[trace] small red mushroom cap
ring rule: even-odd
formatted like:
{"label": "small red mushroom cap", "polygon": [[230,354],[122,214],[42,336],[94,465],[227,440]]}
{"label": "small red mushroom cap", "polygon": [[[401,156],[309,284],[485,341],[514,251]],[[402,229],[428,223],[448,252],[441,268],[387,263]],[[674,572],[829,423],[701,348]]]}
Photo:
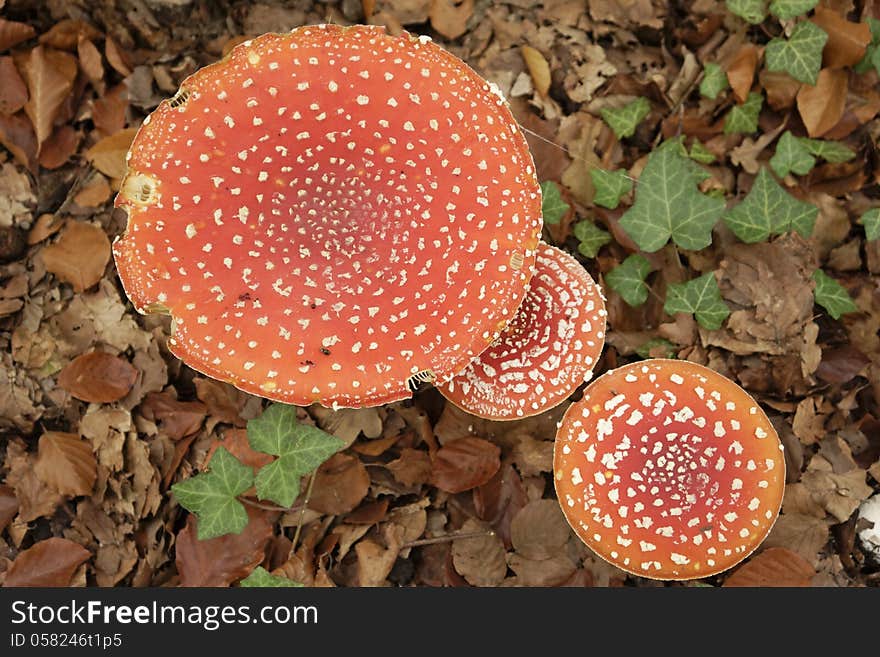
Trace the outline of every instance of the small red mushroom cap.
{"label": "small red mushroom cap", "polygon": [[492,420],[510,420],[536,415],[561,403],[580,385],[591,378],[593,369],[604,345],[606,313],[602,292],[589,274],[574,257],[555,247],[540,242],[537,251],[536,268],[524,300],[517,313],[496,341],[450,381],[437,387],[441,394],[456,405],[474,415]]}
{"label": "small red mushroom cap", "polygon": [[583,399],[570,406],[561,423],[555,443],[554,468],[557,495],[568,522],[583,541],[602,558],[632,574],[655,579],[680,580],[710,576],[728,569],[748,556],[766,538],[778,515],[784,490],[785,468],[781,442],[766,415],[742,388],[711,369],[685,361],[658,359],[629,364],[604,374],[586,388]]}
{"label": "small red mushroom cap", "polygon": [[325,25],[300,28],[288,34],[267,34],[237,46],[226,59],[197,71],[145,121],[130,149],[127,174],[115,204],[128,212],[127,232],[113,250],[125,290],[138,310],[169,312],[174,318],[170,349],[193,368],[252,393],[287,403],[356,406],[376,405],[410,396],[412,380],[446,380],[494,340],[520,304],[532,271],[541,222],[540,191],[526,141],[501,94],[466,65],[425,37],[391,36],[378,27]]}

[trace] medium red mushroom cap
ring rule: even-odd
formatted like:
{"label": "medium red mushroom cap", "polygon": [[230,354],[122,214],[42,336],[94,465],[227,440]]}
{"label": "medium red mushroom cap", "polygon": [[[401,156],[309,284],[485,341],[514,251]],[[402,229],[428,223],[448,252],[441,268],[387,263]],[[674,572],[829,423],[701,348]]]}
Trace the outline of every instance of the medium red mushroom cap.
{"label": "medium red mushroom cap", "polygon": [[632,574],[656,579],[679,580],[709,576],[726,570],[748,556],[766,538],[780,510],[785,480],[785,468],[781,442],[767,417],[750,396],[732,381],[705,367],[685,361],[658,359],[629,364],[604,374],[586,388],[583,399],[571,406],[562,420],[555,443],[554,470],[557,495],[568,522],[583,541],[602,558]]}
{"label": "medium red mushroom cap", "polygon": [[438,387],[443,396],[461,408],[480,417],[497,420],[509,420],[536,415],[561,403],[580,385],[591,378],[593,369],[604,345],[606,313],[602,292],[589,274],[574,257],[555,247],[540,242],[537,251],[536,268],[524,300],[513,319],[494,343],[447,383]]}
{"label": "medium red mushroom cap", "polygon": [[255,394],[289,403],[352,406],[376,405],[410,396],[413,380],[447,380],[492,342],[517,309],[531,275],[541,223],[540,191],[526,142],[501,94],[462,62],[424,37],[389,36],[379,27],[302,27],[288,34],[268,34],[237,46],[226,59],[196,72],[144,122],[129,152],[128,171],[115,205],[128,211],[128,231],[113,249],[125,292],[140,311],[169,312],[174,318],[170,349],[193,368]]}

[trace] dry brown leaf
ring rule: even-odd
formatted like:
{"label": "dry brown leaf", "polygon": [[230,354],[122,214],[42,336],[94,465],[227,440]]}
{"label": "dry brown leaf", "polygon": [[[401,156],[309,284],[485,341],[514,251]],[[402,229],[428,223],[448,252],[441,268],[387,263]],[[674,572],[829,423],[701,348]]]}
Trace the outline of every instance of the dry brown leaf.
{"label": "dry brown leaf", "polygon": [[357,558],[358,585],[362,587],[373,587],[382,586],[392,569],[400,551],[400,529],[388,524],[385,534],[387,547],[370,538],[359,541],[354,547]]}
{"label": "dry brown leaf", "polygon": [[[214,423],[220,422],[242,427],[246,426],[246,421],[240,416],[242,406],[238,391],[233,387],[215,380],[199,377],[194,379],[197,398],[206,405],[209,417],[213,418]],[[213,423],[209,428],[213,427]]]}
{"label": "dry brown leaf", "polygon": [[22,111],[10,117],[0,113],[0,143],[9,150],[17,161],[31,171],[36,171],[37,165],[37,146],[36,137],[32,125]]}
{"label": "dry brown leaf", "polygon": [[848,73],[844,70],[825,68],[820,71],[816,85],[803,85],[797,95],[797,104],[798,110],[810,137],[820,137],[836,125],[843,115],[847,96],[848,78]]}
{"label": "dry brown leaf", "polygon": [[382,438],[362,440],[354,442],[351,447],[353,451],[359,454],[367,456],[379,456],[384,453],[400,439],[400,435],[390,435]]}
{"label": "dry brown leaf", "polygon": [[19,440],[13,440],[8,443],[4,465],[7,472],[5,479],[5,483],[14,489],[16,498],[19,504],[19,519],[24,522],[30,522],[40,517],[47,517],[52,515],[57,507],[63,500],[58,491],[46,485],[34,472],[35,455],[28,453],[23,442]]}
{"label": "dry brown leaf", "polygon": [[447,492],[454,493],[466,491],[486,483],[493,477],[500,467],[500,447],[484,439],[473,437],[466,437],[448,442],[434,454],[432,480],[435,486]]}
{"label": "dry brown leaf", "polygon": [[69,392],[74,397],[86,402],[109,403],[119,400],[128,393],[138,376],[138,371],[126,360],[102,351],[94,351],[77,357],[62,369],[58,377],[58,385]]}
{"label": "dry brown leaf", "polygon": [[36,220],[28,235],[28,245],[33,245],[39,243],[58,232],[64,226],[64,220],[56,215],[50,213],[46,213],[39,216]]}
{"label": "dry brown leaf", "polygon": [[75,292],[80,293],[100,282],[111,256],[110,243],[104,231],[100,227],[84,222],[72,221],[67,224],[58,241],[43,248],[40,254],[47,270],[73,286]]}
{"label": "dry brown leaf", "polygon": [[255,474],[261,468],[274,460],[272,455],[254,450],[250,445],[246,429],[228,429],[223,434],[223,439],[212,443],[204,459],[205,464],[209,462],[217,448],[224,447],[243,464],[252,468]]}
{"label": "dry brown leaf", "polygon": [[767,94],[767,102],[774,110],[782,110],[787,109],[793,106],[795,102],[797,94],[800,89],[802,84],[784,72],[772,72],[762,69],[759,74],[759,80],[761,85],[765,90]]}
{"label": "dry brown leaf", "polygon": [[564,553],[558,554],[548,559],[539,560],[529,559],[517,553],[510,553],[508,557],[508,565],[516,574],[516,584],[523,586],[557,586],[568,580],[576,572],[576,565],[568,555]]}
{"label": "dry brown leaf", "polygon": [[26,40],[35,36],[36,32],[32,26],[25,23],[7,20],[0,18],[0,52],[5,51]]}
{"label": "dry brown leaf", "polygon": [[474,11],[474,0],[431,0],[429,15],[432,27],[438,32],[447,38],[453,40],[463,35],[467,29],[467,23]]}
{"label": "dry brown leaf", "polygon": [[88,441],[81,439],[79,435],[65,432],[47,431],[39,438],[38,453],[34,468],[38,477],[48,485],[56,489],[63,495],[73,497],[91,495],[97,476],[97,462],[91,446]]}
{"label": "dry brown leaf", "polygon": [[101,37],[101,33],[91,25],[81,20],[67,18],[58,21],[45,33],[40,36],[39,42],[57,49],[75,51],[80,38],[94,40]]}
{"label": "dry brown leaf", "polygon": [[47,169],[55,169],[64,165],[77,152],[81,136],[71,125],[62,125],[54,130],[50,137],[43,144],[39,156],[39,164]]}
{"label": "dry brown leaf", "polygon": [[427,451],[409,448],[403,448],[399,458],[387,464],[387,468],[391,471],[395,479],[405,486],[415,486],[427,483],[431,477],[431,461]]}
{"label": "dry brown leaf", "polygon": [[519,474],[515,468],[509,463],[505,463],[491,480],[485,484],[474,489],[473,494],[474,506],[478,517],[489,522],[508,548],[512,548],[511,531],[512,518],[529,502],[528,497]]}
{"label": "dry brown leaf", "polygon": [[563,551],[571,535],[570,528],[556,499],[538,499],[530,502],[513,517],[510,528],[512,545],[518,554],[530,559],[540,560],[549,558]]}
{"label": "dry brown leaf", "polygon": [[531,76],[534,87],[542,96],[547,97],[551,83],[551,77],[549,64],[541,52],[531,46],[525,45],[521,47],[521,53]]}
{"label": "dry brown leaf", "polygon": [[265,557],[265,549],[272,535],[272,525],[268,519],[266,512],[252,507],[247,507],[249,522],[241,534],[230,534],[206,540],[198,540],[197,535],[197,519],[192,513],[188,516],[185,528],[178,533],[176,544],[176,564],[180,579],[180,585],[186,587],[224,587],[248,575]]}
{"label": "dry brown leaf", "polygon": [[64,538],[53,537],[38,542],[28,549],[19,553],[7,572],[3,587],[68,587],[71,583],[71,579],[77,568],[91,557],[91,553],[78,543]]}
{"label": "dry brown leaf", "polygon": [[820,455],[812,457],[806,472],[801,477],[802,482],[812,494],[814,500],[818,503],[839,522],[845,522],[865,499],[874,491],[866,482],[866,472],[860,468],[844,473],[835,473],[830,463]]}
{"label": "dry brown leaf", "polygon": [[132,72],[132,68],[124,51],[119,48],[114,40],[108,35],[105,41],[105,55],[107,60],[111,67],[123,77],[128,77]]}
{"label": "dry brown leaf", "polygon": [[376,408],[346,408],[334,410],[316,405],[312,405],[309,410],[314,417],[318,426],[343,441],[347,446],[351,445],[361,433],[367,438],[378,438],[382,433],[382,421]]}
{"label": "dry brown leaf", "polygon": [[103,85],[104,69],[101,55],[99,51],[92,41],[81,36],[77,45],[77,52],[79,59],[79,65],[92,84],[99,92],[103,91]]}
{"label": "dry brown leaf", "polygon": [[753,557],[724,580],[723,587],[810,587],[812,577],[816,574],[813,566],[797,553],[783,547],[770,547]]}
{"label": "dry brown leaf", "polygon": [[18,512],[19,504],[14,489],[7,485],[0,484],[0,535],[12,521]]}
{"label": "dry brown leaf", "polygon": [[70,54],[40,45],[34,48],[26,59],[22,59],[22,70],[29,92],[29,99],[24,108],[33,125],[39,148],[51,134],[54,120],[71,91],[77,74],[77,60]]}
{"label": "dry brown leaf", "polygon": [[489,525],[470,519],[465,522],[460,531],[470,533],[485,531],[487,535],[457,539],[452,542],[452,560],[455,570],[470,584],[474,586],[496,586],[503,581],[507,573],[506,551],[503,541],[493,533],[489,533]]}
{"label": "dry brown leaf", "polygon": [[92,108],[92,120],[95,126],[103,136],[113,135],[123,130],[126,124],[126,111],[128,106],[127,89],[124,84],[120,84],[106,92],[102,97],[94,101]]}
{"label": "dry brown leaf", "polygon": [[155,423],[161,432],[168,436],[173,440],[178,440],[199,430],[207,414],[207,407],[202,403],[197,401],[183,402],[178,400],[169,392],[153,393],[146,395],[140,407],[141,414],[147,419]]}
{"label": "dry brown leaf", "polygon": [[24,107],[29,97],[27,87],[16,68],[12,57],[0,57],[0,113],[7,115],[13,114]]}
{"label": "dry brown leaf", "polygon": [[100,173],[94,172],[87,182],[74,197],[74,202],[81,207],[100,207],[110,198],[112,191],[106,178]]}
{"label": "dry brown leaf", "polygon": [[369,491],[370,478],[364,466],[358,458],[344,453],[337,453],[320,466],[316,474],[312,495],[308,504],[309,508],[326,514],[337,515],[347,513],[357,507]]}
{"label": "dry brown leaf", "polygon": [[856,23],[848,21],[842,17],[836,12],[821,5],[817,7],[811,20],[817,25],[829,36],[822,52],[824,66],[834,68],[852,66],[858,63],[863,57],[872,39],[869,23],[865,22]]}
{"label": "dry brown leaf", "polygon": [[118,180],[124,177],[127,171],[126,154],[137,131],[137,128],[127,128],[103,138],[86,151],[86,157],[96,169],[110,178]]}
{"label": "dry brown leaf", "polygon": [[759,56],[759,50],[755,45],[747,44],[740,48],[731,59],[726,68],[727,75],[733,94],[739,103],[744,103],[747,99],[752,87]]}

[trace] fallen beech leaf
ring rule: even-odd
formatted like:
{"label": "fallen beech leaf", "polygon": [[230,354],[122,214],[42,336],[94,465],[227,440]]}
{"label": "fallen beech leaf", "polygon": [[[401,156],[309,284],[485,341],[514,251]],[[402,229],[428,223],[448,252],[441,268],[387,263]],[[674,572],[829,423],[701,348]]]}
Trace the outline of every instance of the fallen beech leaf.
{"label": "fallen beech leaf", "polygon": [[550,558],[541,560],[529,559],[517,553],[511,553],[508,557],[508,563],[510,567],[516,574],[516,584],[524,586],[557,586],[568,580],[576,570],[576,565],[566,553],[560,553]]}
{"label": "fallen beech leaf", "polygon": [[28,90],[15,65],[12,57],[0,57],[0,113],[7,115],[13,114],[24,107],[28,99]]}
{"label": "fallen beech leaf", "polygon": [[369,491],[370,478],[365,467],[358,458],[344,453],[337,453],[324,462],[317,470],[311,498],[307,507],[324,514],[337,515],[347,513],[357,507]]}
{"label": "fallen beech leaf", "polygon": [[120,179],[124,177],[127,171],[126,162],[126,154],[137,131],[137,128],[128,128],[103,138],[86,151],[86,157],[95,168],[112,179]]}
{"label": "fallen beech leaf", "polygon": [[79,566],[91,557],[91,553],[79,543],[63,538],[53,537],[38,542],[28,549],[20,553],[7,571],[4,587],[64,587],[69,586],[74,573]]}
{"label": "fallen beech leaf", "polygon": [[820,5],[816,7],[815,12],[811,20],[828,34],[828,40],[823,50],[823,66],[834,68],[852,66],[858,63],[863,57],[872,40],[870,25],[866,22],[856,23],[848,21],[842,17],[835,11]]}
{"label": "fallen beech leaf", "polygon": [[452,543],[452,562],[455,569],[468,583],[474,586],[496,586],[503,581],[507,573],[506,551],[502,540],[495,534],[489,534],[489,525],[470,519],[465,522],[460,531],[465,532],[478,532],[482,530],[488,533],[484,536],[455,539]]}
{"label": "fallen beech leaf", "polygon": [[464,0],[460,2],[453,0],[431,0],[429,15],[432,27],[448,39],[453,40],[463,35],[467,29],[467,22],[473,13],[474,5],[474,0]]}
{"label": "fallen beech leaf", "polygon": [[400,439],[400,435],[391,435],[381,438],[356,441],[351,447],[356,453],[367,456],[378,456],[384,453]]}
{"label": "fallen beech leaf", "polygon": [[797,95],[797,107],[806,128],[810,137],[818,137],[832,129],[842,117],[845,107],[848,83],[848,72],[843,70],[826,68],[820,71],[815,87],[804,83]]}
{"label": "fallen beech leaf", "polygon": [[376,524],[385,519],[389,504],[389,499],[386,497],[380,501],[365,502],[356,509],[347,515],[346,522],[352,524],[364,524],[371,525]]}
{"label": "fallen beech leaf", "polygon": [[757,47],[749,44],[740,48],[727,65],[726,71],[732,92],[739,103],[744,103],[747,99],[752,87],[755,72],[759,56],[759,51]]}
{"label": "fallen beech leaf", "polygon": [[810,587],[812,578],[816,573],[811,564],[798,554],[788,549],[780,547],[770,547],[753,557],[724,580],[723,587]]}
{"label": "fallen beech leaf", "polygon": [[68,53],[40,46],[34,48],[22,64],[22,71],[27,84],[30,96],[24,108],[33,125],[39,147],[51,135],[54,120],[71,90],[77,74],[77,66],[76,59]]}
{"label": "fallen beech leaf", "polygon": [[103,136],[113,135],[124,129],[126,122],[126,111],[128,106],[127,95],[127,89],[124,84],[120,84],[106,92],[102,97],[94,101],[92,108],[92,120],[95,126]]}
{"label": "fallen beech leaf", "polygon": [[10,21],[0,18],[0,52],[5,51],[24,41],[33,37],[36,33],[35,29],[31,26],[25,23]]}
{"label": "fallen beech leaf", "polygon": [[515,551],[526,558],[539,560],[550,558],[563,550],[571,535],[571,531],[557,501],[553,499],[538,499],[530,502],[515,515],[511,522],[511,541]]}
{"label": "fallen beech leaf", "polygon": [[188,516],[185,528],[178,533],[176,544],[176,564],[180,579],[180,585],[186,587],[224,587],[248,575],[265,557],[265,549],[272,536],[272,525],[267,518],[266,512],[252,507],[247,507],[249,522],[241,534],[230,534],[206,540],[197,540],[197,519],[192,513]]}
{"label": "fallen beech leaf", "polygon": [[66,50],[71,52],[75,50],[80,39],[84,38],[93,40],[101,37],[101,33],[95,28],[84,21],[75,19],[62,19],[56,23],[45,33],[40,36],[39,40],[41,44],[45,44],[57,49]]}
{"label": "fallen beech leaf", "polygon": [[43,143],[39,156],[39,164],[47,169],[56,169],[65,164],[76,152],[80,141],[81,136],[71,125],[62,125],[54,131],[48,139]]}
{"label": "fallen beech leaf", "polygon": [[405,486],[415,486],[427,483],[431,477],[431,461],[427,451],[409,448],[403,448],[399,458],[386,465],[396,480]]}
{"label": "fallen beech leaf", "polygon": [[3,532],[18,512],[19,504],[14,489],[8,486],[0,484],[0,535]]}
{"label": "fallen beech leaf", "polygon": [[44,213],[38,217],[28,235],[28,245],[33,245],[41,242],[58,232],[64,226],[64,220],[56,215],[49,213]]}
{"label": "fallen beech leaf", "polygon": [[103,85],[104,69],[101,54],[93,42],[84,37],[80,36],[77,46],[77,52],[79,59],[79,65],[88,78],[92,85],[103,92]]}
{"label": "fallen beech leaf", "polygon": [[228,429],[223,434],[223,439],[212,443],[203,461],[207,464],[218,447],[224,447],[243,464],[251,467],[255,476],[259,469],[276,459],[272,455],[254,450],[251,446],[245,429]]}
{"label": "fallen beech leaf", "polygon": [[354,547],[357,558],[357,571],[358,575],[357,584],[361,587],[373,587],[382,586],[392,569],[400,551],[400,541],[395,530],[385,532],[388,543],[387,548],[372,539],[365,539],[358,542]]}
{"label": "fallen beech leaf", "polygon": [[549,91],[551,80],[550,68],[549,64],[540,51],[528,45],[521,46],[521,52],[530,74],[534,87],[542,96],[546,97]]}
{"label": "fallen beech leaf", "polygon": [[447,443],[434,454],[432,479],[435,486],[447,492],[456,493],[468,490],[488,482],[500,468],[500,447],[484,439],[473,437],[464,437]]}
{"label": "fallen beech leaf", "polygon": [[124,51],[120,50],[115,41],[108,35],[105,41],[105,55],[110,66],[122,76],[127,77],[133,72]]}
{"label": "fallen beech leaf", "polygon": [[110,243],[105,233],[100,227],[85,222],[73,221],[67,224],[58,241],[43,248],[41,254],[46,269],[57,276],[63,281],[71,284],[77,293],[81,293],[99,282],[110,259],[111,251]]}
{"label": "fallen beech leaf", "polygon": [[157,424],[160,431],[168,436],[173,440],[179,440],[185,436],[194,433],[200,429],[207,412],[207,407],[202,403],[197,401],[183,402],[176,399],[171,393],[165,392],[158,393],[154,392],[146,396],[140,407],[141,414],[147,419]]}
{"label": "fallen beech leaf", "polygon": [[37,145],[35,134],[31,123],[22,112],[11,116],[0,114],[0,143],[9,150],[17,161],[31,171],[36,171]]}
{"label": "fallen beech leaf", "polygon": [[48,485],[56,489],[63,495],[73,497],[91,495],[97,476],[97,462],[89,442],[80,438],[78,434],[51,431],[47,431],[40,437],[38,445],[38,454],[34,467],[37,476]]}
{"label": "fallen beech leaf", "polygon": [[63,500],[58,491],[46,485],[34,472],[35,455],[27,452],[23,442],[15,439],[8,443],[4,465],[6,470],[5,483],[13,488],[19,505],[19,519],[24,522],[30,522],[38,518],[51,516],[57,507]]}
{"label": "fallen beech leaf", "polygon": [[759,75],[759,80],[761,85],[766,91],[768,105],[776,110],[788,109],[794,105],[798,92],[803,84],[784,72],[773,72],[762,69]]}
{"label": "fallen beech leaf", "polygon": [[507,548],[512,548],[511,531],[512,518],[529,502],[528,497],[519,474],[515,468],[509,463],[505,463],[490,481],[474,489],[473,496],[475,510],[479,518],[488,521],[502,540]]}
{"label": "fallen beech leaf", "polygon": [[110,403],[122,398],[128,393],[138,376],[138,370],[127,361],[106,352],[94,351],[77,357],[62,369],[58,377],[58,384],[76,398],[86,402]]}
{"label": "fallen beech leaf", "polygon": [[74,197],[74,202],[81,207],[100,207],[108,200],[112,192],[106,178],[100,173],[95,172],[88,181]]}
{"label": "fallen beech leaf", "polygon": [[364,408],[360,409],[346,408],[335,410],[315,405],[310,408],[311,413],[315,418],[316,422],[319,427],[343,441],[346,446],[350,446],[361,433],[368,438],[376,438],[382,434],[382,421],[376,408]]}

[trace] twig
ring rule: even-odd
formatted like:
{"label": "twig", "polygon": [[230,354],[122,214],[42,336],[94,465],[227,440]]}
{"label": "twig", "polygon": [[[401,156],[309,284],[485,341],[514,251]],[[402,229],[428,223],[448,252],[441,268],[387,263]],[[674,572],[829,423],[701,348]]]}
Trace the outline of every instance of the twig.
{"label": "twig", "polygon": [[292,558],[295,554],[297,544],[302,531],[304,517],[312,492],[317,472],[314,472],[310,478],[305,498],[302,504],[299,517],[289,554],[289,558]]}
{"label": "twig", "polygon": [[486,530],[482,531],[457,532],[430,538],[420,539],[408,542],[400,546],[400,549],[403,549],[454,541],[455,540],[495,536],[494,530]]}

